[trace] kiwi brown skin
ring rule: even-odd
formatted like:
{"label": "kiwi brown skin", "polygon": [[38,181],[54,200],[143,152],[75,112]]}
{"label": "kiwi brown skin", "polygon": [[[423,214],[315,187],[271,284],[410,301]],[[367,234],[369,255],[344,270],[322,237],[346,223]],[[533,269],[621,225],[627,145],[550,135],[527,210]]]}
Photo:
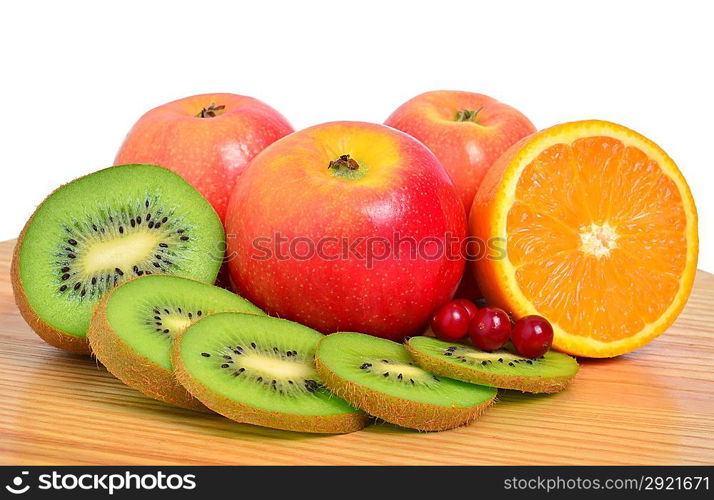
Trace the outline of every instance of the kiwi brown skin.
{"label": "kiwi brown skin", "polygon": [[11,267],[11,283],[16,304],[23,318],[36,334],[47,343],[55,347],[78,354],[91,354],[91,349],[88,340],[84,337],[78,337],[58,329],[49,324],[38,315],[29,303],[20,278],[20,251],[26,231],[34,217],[34,213],[24,227],[18,238],[14,249]]}
{"label": "kiwi brown skin", "polygon": [[237,422],[290,431],[308,433],[333,434],[344,434],[354,432],[362,429],[369,423],[369,417],[361,412],[328,416],[313,417],[304,415],[295,415],[279,412],[263,411],[221,396],[194,379],[187,370],[180,355],[180,343],[181,333],[175,340],[173,344],[172,359],[175,377],[186,389],[209,408],[217,413]]}
{"label": "kiwi brown skin", "polygon": [[188,409],[209,412],[207,408],[187,391],[183,386],[179,384],[175,377],[163,367],[133,350],[120,338],[107,320],[106,307],[109,299],[117,288],[115,288],[102,298],[95,308],[87,335],[88,341],[94,355],[107,369],[111,373],[125,384],[153,398],[166,403]]}
{"label": "kiwi brown skin", "polygon": [[375,391],[365,386],[341,378],[320,361],[317,354],[315,360],[318,374],[327,388],[343,399],[373,416],[393,424],[422,431],[443,431],[466,425],[478,419],[483,412],[495,401],[495,397],[478,405],[471,407],[464,407],[456,406],[446,407],[417,402],[401,398]]}
{"label": "kiwi brown skin", "polygon": [[450,363],[422,353],[412,347],[407,340],[404,345],[412,359],[425,370],[440,376],[456,379],[461,381],[478,385],[483,385],[531,393],[556,393],[565,389],[574,377],[559,377],[539,379],[538,378],[480,372]]}

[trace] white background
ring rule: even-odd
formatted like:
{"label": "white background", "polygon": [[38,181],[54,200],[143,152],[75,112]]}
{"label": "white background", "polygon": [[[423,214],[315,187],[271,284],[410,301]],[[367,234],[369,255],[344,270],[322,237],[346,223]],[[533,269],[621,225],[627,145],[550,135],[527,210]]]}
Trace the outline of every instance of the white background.
{"label": "white background", "polygon": [[280,110],[297,129],[321,122],[345,119],[381,122],[402,102],[428,89],[461,89],[489,94],[520,109],[540,128],[569,120],[597,118],[620,122],[655,140],[675,159],[692,187],[700,216],[700,267],[714,272],[714,199],[713,188],[714,106],[714,11],[710,2],[564,1],[376,1],[253,2],[171,1],[65,2],[5,1],[0,8],[0,95],[3,103],[0,121],[0,239],[14,238],[35,207],[52,189],[71,179],[109,165],[126,132],[144,111],[173,99],[204,92],[231,92],[255,96]]}

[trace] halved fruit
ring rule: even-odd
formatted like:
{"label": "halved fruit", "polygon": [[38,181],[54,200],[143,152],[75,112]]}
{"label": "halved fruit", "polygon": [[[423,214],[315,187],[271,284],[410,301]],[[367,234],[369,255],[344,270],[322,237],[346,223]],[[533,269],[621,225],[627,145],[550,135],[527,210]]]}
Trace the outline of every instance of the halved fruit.
{"label": "halved fruit", "polygon": [[533,359],[526,358],[506,349],[490,352],[481,351],[468,345],[445,342],[431,337],[420,336],[410,338],[404,345],[412,358],[423,368],[435,374],[470,383],[534,393],[554,393],[563,390],[571,381],[579,369],[578,364],[574,358],[551,350],[541,357]]}
{"label": "halved fruit", "polygon": [[108,168],[78,179],[59,188],[47,197],[28,221],[18,239],[12,264],[12,283],[16,302],[24,318],[37,334],[50,344],[73,352],[88,353],[89,349],[86,334],[93,308],[105,293],[129,278],[149,274],[171,274],[213,283],[223,259],[224,232],[219,218],[209,203],[190,185],[178,175],[162,167],[147,165],[122,165]]}
{"label": "halved fruit", "polygon": [[314,353],[323,334],[304,326],[286,320],[248,314],[222,313],[202,319],[179,336],[174,343],[173,358],[176,377],[183,386],[210,409],[239,422],[294,431],[318,433],[349,433],[363,428],[367,422],[367,416],[327,390],[323,385],[315,368]]}
{"label": "halved fruit", "polygon": [[631,352],[661,334],[676,318],[690,294],[695,274],[698,250],[697,214],[690,190],[674,162],[656,144],[622,125],[595,120],[561,124],[527,137],[506,151],[489,171],[476,196],[470,215],[471,234],[503,249],[475,262],[474,271],[481,290],[491,304],[504,308],[517,318],[539,313],[553,323],[556,349],[580,356],[609,357]]}
{"label": "halved fruit", "polygon": [[127,385],[151,397],[167,403],[192,409],[204,409],[203,405],[186,391],[174,378],[171,360],[172,340],[194,323],[206,316],[220,312],[239,312],[263,315],[261,310],[243,298],[225,289],[193,280],[165,275],[149,275],[126,282],[107,294],[97,305],[87,335],[93,354],[109,371]]}
{"label": "halved fruit", "polygon": [[494,388],[470,384],[435,375],[415,365],[403,345],[388,340],[358,333],[342,332],[329,335],[320,341],[315,359],[318,372],[328,388],[357,407],[382,420],[405,427],[428,431],[440,431],[467,424],[477,419],[494,400],[497,392]]}

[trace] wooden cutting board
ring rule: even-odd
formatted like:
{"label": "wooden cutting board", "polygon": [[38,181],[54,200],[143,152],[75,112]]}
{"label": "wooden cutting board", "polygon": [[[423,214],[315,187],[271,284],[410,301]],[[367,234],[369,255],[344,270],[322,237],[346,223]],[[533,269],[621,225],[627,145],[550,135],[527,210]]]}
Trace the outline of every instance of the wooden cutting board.
{"label": "wooden cutting board", "polygon": [[583,360],[576,380],[568,390],[557,395],[531,396],[502,390],[498,402],[479,421],[467,427],[440,433],[419,433],[380,423],[351,435],[321,436],[292,433],[235,423],[221,417],[177,409],[150,399],[123,385],[90,357],[67,354],[44,343],[27,327],[15,307],[9,280],[10,260],[14,241],[0,243],[0,464],[10,464],[485,464],[714,464],[714,276],[699,270],[693,294],[684,312],[666,334],[635,353],[610,360]]}

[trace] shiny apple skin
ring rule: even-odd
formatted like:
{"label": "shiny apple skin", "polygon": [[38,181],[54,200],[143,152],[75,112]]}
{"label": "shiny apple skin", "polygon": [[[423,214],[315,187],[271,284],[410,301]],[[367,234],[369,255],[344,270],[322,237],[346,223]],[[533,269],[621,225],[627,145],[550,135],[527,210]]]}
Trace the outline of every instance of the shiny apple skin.
{"label": "shiny apple skin", "polygon": [[[233,188],[242,171],[255,155],[277,140],[293,132],[292,126],[281,114],[266,104],[251,97],[225,93],[215,93],[192,96],[167,103],[145,113],[130,130],[115,159],[115,164],[145,163],[159,165],[170,169],[182,176],[207,198],[223,221],[227,203]],[[226,107],[217,112],[215,116],[202,118],[197,115],[213,104]]]}
{"label": "shiny apple skin", "polygon": [[[439,159],[451,177],[468,214],[479,186],[488,169],[505,150],[520,139],[536,131],[529,119],[516,109],[486,95],[468,92],[443,90],[423,93],[404,103],[386,120],[385,124],[411,135],[426,145]],[[462,110],[478,111],[475,121],[457,121],[457,113]]]}
{"label": "shiny apple skin", "polygon": [[[299,322],[323,332],[356,331],[394,340],[422,333],[436,307],[450,300],[459,284],[464,268],[464,261],[458,252],[450,258],[443,252],[436,257],[439,243],[445,248],[450,238],[461,239],[466,235],[465,212],[449,177],[434,155],[420,143],[409,136],[385,126],[359,122],[333,122],[309,128],[291,135],[266,148],[246,169],[230,200],[226,222],[230,274],[235,290],[271,314]],[[308,254],[308,244],[303,245],[300,259],[288,251],[279,256],[275,250],[276,233],[294,242],[300,237],[316,243],[324,241],[320,254]],[[363,177],[357,180],[337,177],[328,166],[334,160],[348,153],[360,166]],[[431,241],[424,252],[394,254],[396,238],[412,242]],[[390,242],[390,257],[368,261],[368,242]],[[339,251],[344,241],[350,244],[357,242],[361,256]],[[267,256],[263,244],[256,244],[259,238],[268,238],[270,251]],[[374,246],[376,254],[387,247]],[[290,243],[283,243],[282,248],[289,250]]]}

